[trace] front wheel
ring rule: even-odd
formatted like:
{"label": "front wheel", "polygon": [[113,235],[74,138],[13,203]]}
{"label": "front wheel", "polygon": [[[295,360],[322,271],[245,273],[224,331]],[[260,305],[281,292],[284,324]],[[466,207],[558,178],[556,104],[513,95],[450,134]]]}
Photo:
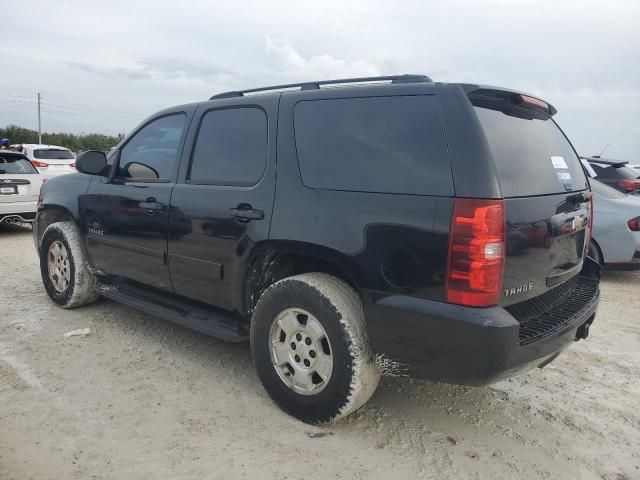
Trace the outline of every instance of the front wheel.
{"label": "front wheel", "polygon": [[377,387],[380,375],[369,345],[361,302],[355,291],[343,281],[323,273],[309,273],[283,279],[268,288],[259,299],[253,314],[251,328],[251,348],[258,375],[270,396],[287,413],[307,423],[320,424],[333,422],[352,413],[367,402]]}
{"label": "front wheel", "polygon": [[40,247],[40,264],[41,274],[45,288],[49,296],[55,303],[64,308],[73,308],[93,302],[98,298],[95,277],[91,272],[80,244],[80,237],[77,226],[72,222],[57,222],[50,225],[44,232]]}

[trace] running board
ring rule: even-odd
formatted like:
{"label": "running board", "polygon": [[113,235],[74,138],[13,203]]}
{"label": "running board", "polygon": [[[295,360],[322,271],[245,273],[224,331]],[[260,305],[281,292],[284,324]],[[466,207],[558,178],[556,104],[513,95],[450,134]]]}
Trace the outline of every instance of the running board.
{"label": "running board", "polygon": [[143,289],[127,285],[98,284],[97,291],[103,296],[141,311],[178,324],[207,335],[231,342],[241,342],[249,340],[249,333],[243,322],[232,314],[218,309],[211,309],[195,306],[183,301]]}

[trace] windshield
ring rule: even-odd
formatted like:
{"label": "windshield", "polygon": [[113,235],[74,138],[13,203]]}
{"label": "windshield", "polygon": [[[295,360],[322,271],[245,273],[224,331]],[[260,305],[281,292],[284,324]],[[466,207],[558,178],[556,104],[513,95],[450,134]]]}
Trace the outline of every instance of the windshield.
{"label": "windshield", "polygon": [[63,159],[73,159],[75,158],[72,152],[68,150],[64,149],[38,149],[33,152],[35,159],[46,159],[50,160]]}
{"label": "windshield", "polygon": [[37,172],[30,162],[26,159],[21,157],[6,156],[0,156],[0,174],[37,174]]}
{"label": "windshield", "polygon": [[535,118],[521,118],[496,110],[475,106],[475,110],[493,154],[502,192],[505,197],[514,197],[551,194],[583,190],[589,187],[578,157],[573,148],[560,129],[550,117],[541,115]]}
{"label": "windshield", "polygon": [[596,173],[597,177],[604,179],[618,180],[619,178],[633,180],[638,179],[640,172],[632,169],[625,165],[617,166],[595,162],[589,162],[590,165]]}

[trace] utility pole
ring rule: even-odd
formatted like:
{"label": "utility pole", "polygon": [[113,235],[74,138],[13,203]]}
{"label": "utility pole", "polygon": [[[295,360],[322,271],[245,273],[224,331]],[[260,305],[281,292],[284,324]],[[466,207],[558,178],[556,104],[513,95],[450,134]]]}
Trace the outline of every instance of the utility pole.
{"label": "utility pole", "polygon": [[38,118],[38,144],[42,144],[41,122],[41,95],[39,91],[37,94],[37,98]]}

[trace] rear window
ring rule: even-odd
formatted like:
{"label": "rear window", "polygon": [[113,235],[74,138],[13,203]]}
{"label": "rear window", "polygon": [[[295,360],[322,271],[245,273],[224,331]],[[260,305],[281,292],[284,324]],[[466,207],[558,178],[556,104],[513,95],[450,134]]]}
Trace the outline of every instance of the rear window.
{"label": "rear window", "polygon": [[19,157],[5,156],[0,156],[0,174],[37,174],[37,171],[27,159]]}
{"label": "rear window", "polygon": [[301,175],[304,184],[309,187],[335,190],[410,194],[453,195],[452,179],[442,124],[434,96],[408,96],[375,97],[302,101],[296,104],[294,112],[295,137]]}
{"label": "rear window", "polygon": [[75,158],[72,152],[68,150],[62,149],[37,149],[33,151],[34,158],[39,159],[58,160],[69,159],[73,159]]}
{"label": "rear window", "polygon": [[562,132],[550,117],[528,119],[516,117],[499,111],[476,106],[474,108],[483,128],[494,157],[502,193],[506,197],[528,196],[559,193],[587,189],[588,184],[578,157]]}

